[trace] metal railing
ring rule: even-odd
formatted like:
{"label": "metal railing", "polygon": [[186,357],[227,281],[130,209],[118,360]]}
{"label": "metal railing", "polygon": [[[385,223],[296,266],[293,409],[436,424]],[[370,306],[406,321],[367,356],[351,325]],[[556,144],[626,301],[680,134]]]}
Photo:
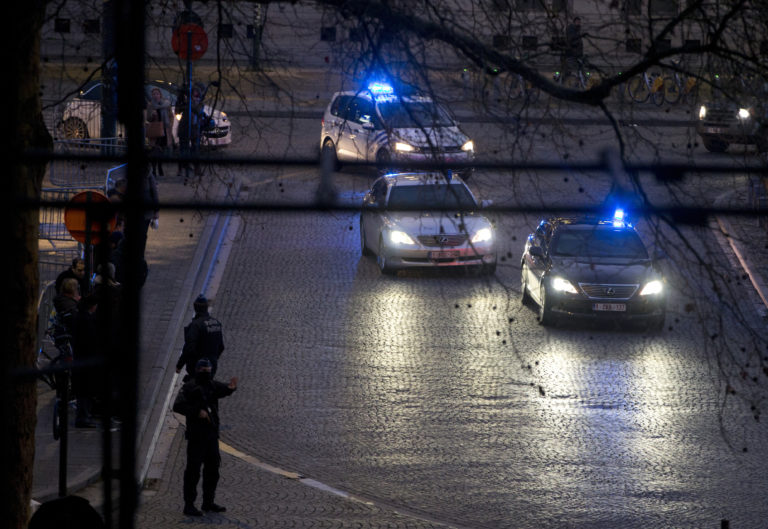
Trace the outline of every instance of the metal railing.
{"label": "metal railing", "polygon": [[[104,187],[104,175],[115,163],[107,160],[90,160],[79,158],[81,159],[55,159],[50,164],[49,176],[50,182],[53,186],[68,188],[91,188]],[[125,138],[97,138],[99,139],[54,140],[54,153],[58,155],[70,155],[74,158],[93,155],[95,157],[99,155],[117,156],[125,154]]]}

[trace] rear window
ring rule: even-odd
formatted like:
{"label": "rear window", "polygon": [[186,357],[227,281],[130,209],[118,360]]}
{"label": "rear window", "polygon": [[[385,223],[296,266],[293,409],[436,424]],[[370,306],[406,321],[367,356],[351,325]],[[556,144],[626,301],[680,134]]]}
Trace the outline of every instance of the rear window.
{"label": "rear window", "polygon": [[617,229],[590,227],[583,228],[571,228],[558,231],[553,239],[550,249],[550,254],[562,257],[620,258],[625,259],[641,260],[648,259],[648,253],[640,238],[634,230],[628,229]]}

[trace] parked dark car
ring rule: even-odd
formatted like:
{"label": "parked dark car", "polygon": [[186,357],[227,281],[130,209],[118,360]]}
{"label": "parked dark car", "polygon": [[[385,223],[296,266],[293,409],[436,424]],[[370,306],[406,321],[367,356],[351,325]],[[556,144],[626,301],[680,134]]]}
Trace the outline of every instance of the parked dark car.
{"label": "parked dark car", "polygon": [[768,151],[768,98],[768,93],[760,83],[752,82],[745,86],[743,81],[733,80],[716,85],[710,94],[704,98],[699,109],[697,125],[696,129],[705,148],[711,152],[725,152],[731,144],[755,145],[758,151],[763,152]]}
{"label": "parked dark car", "polygon": [[521,261],[521,295],[524,304],[532,303],[538,306],[538,320],[543,325],[553,325],[563,318],[613,319],[619,321],[638,321],[655,330],[664,326],[666,308],[664,280],[649,252],[633,226],[625,222],[623,213],[617,212],[617,217],[610,219],[583,217],[545,219],[541,221],[535,232],[528,235]]}

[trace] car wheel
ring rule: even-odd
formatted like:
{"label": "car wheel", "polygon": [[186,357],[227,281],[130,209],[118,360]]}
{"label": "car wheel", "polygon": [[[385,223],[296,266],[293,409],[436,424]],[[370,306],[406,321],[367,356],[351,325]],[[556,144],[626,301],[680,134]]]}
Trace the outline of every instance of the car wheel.
{"label": "car wheel", "polygon": [[380,149],[376,155],[376,161],[377,169],[378,173],[382,175],[391,172],[391,156],[389,152],[385,149]]}
{"label": "car wheel", "polygon": [[321,153],[321,162],[327,162],[329,167],[334,171],[340,171],[341,165],[338,159],[334,143],[328,138],[323,145]]}
{"label": "car wheel", "polygon": [[721,153],[726,151],[728,147],[728,143],[722,140],[715,138],[702,138],[703,146],[710,152]]}
{"label": "car wheel", "polygon": [[367,243],[365,236],[365,231],[364,233],[362,218],[360,221],[360,232],[361,254],[363,257],[372,255],[372,251],[368,248]]}
{"label": "car wheel", "polygon": [[383,244],[383,239],[380,238],[378,252],[376,257],[378,266],[380,270],[383,274],[391,275],[395,273],[395,269],[390,265],[386,256],[384,242]]}
{"label": "car wheel", "polygon": [[87,139],[89,136],[86,124],[80,118],[69,118],[61,124],[61,133],[65,139]]}
{"label": "car wheel", "polygon": [[527,277],[528,271],[527,265],[524,262],[521,266],[521,292],[520,297],[522,305],[528,305],[532,301],[528,291]]}
{"label": "car wheel", "polygon": [[545,285],[541,285],[540,294],[538,318],[539,323],[544,326],[551,326],[555,324],[555,317],[551,309],[551,304],[548,298],[547,290]]}
{"label": "car wheel", "polygon": [[482,264],[481,267],[481,273],[484,275],[490,276],[495,274],[497,266],[497,262],[494,262],[490,264]]}

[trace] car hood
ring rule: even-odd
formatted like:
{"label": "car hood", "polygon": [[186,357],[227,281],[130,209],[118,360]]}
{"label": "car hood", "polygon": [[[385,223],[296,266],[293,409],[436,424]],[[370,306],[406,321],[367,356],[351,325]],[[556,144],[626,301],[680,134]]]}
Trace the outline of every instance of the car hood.
{"label": "car hood", "polygon": [[485,217],[476,213],[466,213],[462,216],[454,212],[440,212],[436,211],[422,212],[396,212],[388,211],[385,216],[387,225],[393,229],[399,229],[407,233],[415,235],[424,234],[456,234],[465,232],[472,234],[483,227],[491,227],[490,221]]}
{"label": "car hood", "polygon": [[636,261],[638,260],[596,258],[591,259],[579,258],[561,258],[553,257],[550,275],[561,275],[573,283],[625,284],[643,284],[652,279],[657,279],[658,275],[654,269],[650,260]]}
{"label": "car hood", "polygon": [[394,139],[403,141],[417,147],[442,146],[456,146],[460,147],[469,139],[465,134],[461,132],[457,126],[449,127],[419,128],[400,128],[392,130],[392,135]]}

